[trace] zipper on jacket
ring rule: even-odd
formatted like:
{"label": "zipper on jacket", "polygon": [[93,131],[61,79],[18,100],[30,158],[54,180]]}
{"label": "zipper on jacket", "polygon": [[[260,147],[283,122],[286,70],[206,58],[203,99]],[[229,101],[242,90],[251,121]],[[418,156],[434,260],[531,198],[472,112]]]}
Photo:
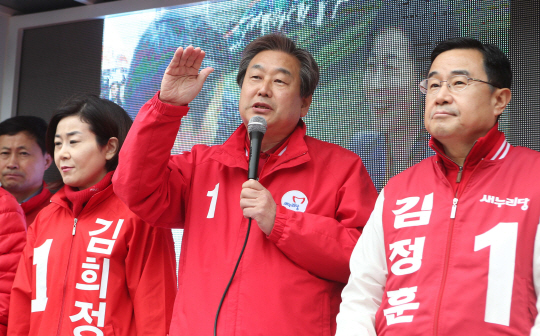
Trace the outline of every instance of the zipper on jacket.
{"label": "zipper on jacket", "polygon": [[456,184],[458,184],[458,186],[456,188],[456,192],[453,200],[451,213],[450,217],[451,219],[455,219],[455,217],[457,209],[458,198],[457,197],[459,186],[459,184],[461,181],[463,169],[463,166],[459,166],[459,170],[456,179]]}
{"label": "zipper on jacket", "polygon": [[69,268],[70,264],[73,245],[73,238],[75,235],[76,230],[76,226],[78,219],[76,218],[75,217],[74,222],[72,234],[72,238],[69,251],[68,259],[64,281],[63,288],[62,301],[61,305],[60,316],[58,325],[57,336],[61,336],[61,327],[63,318],[65,299],[67,287],[67,281],[69,272]]}
{"label": "zipper on jacket", "polygon": [[[457,185],[452,204],[452,208],[450,216],[451,220],[447,238],[447,244],[444,261],[444,265],[442,278],[438,296],[436,303],[434,319],[434,324],[433,335],[438,336],[438,327],[440,314],[440,310],[442,302],[442,297],[444,293],[448,270],[448,265],[450,257],[451,243],[453,235],[453,231],[455,218],[457,209],[458,200],[458,196],[461,196],[462,191],[465,187],[460,185],[463,170],[463,166],[458,165],[459,171],[456,180]],[[483,159],[478,162],[478,163],[470,174],[472,176],[483,161]],[[449,160],[453,162],[457,165],[454,161],[450,159],[446,156]],[[467,157],[466,157],[464,161],[465,162]]]}
{"label": "zipper on jacket", "polygon": [[[451,219],[450,224],[448,231],[445,255],[444,260],[444,265],[442,278],[440,287],[436,303],[435,310],[434,320],[433,335],[438,336],[438,326],[440,314],[440,310],[446,282],[448,270],[448,265],[450,256],[451,244],[453,233],[454,223],[457,210],[458,198],[458,193],[460,189],[460,183],[462,178],[463,168],[464,165],[468,156],[465,157],[463,165],[458,164],[447,156],[441,153],[435,149],[438,154],[445,157],[452,162],[458,166],[459,170],[456,178],[456,182],[457,186],[452,203],[450,218]],[[471,174],[476,170],[477,165]],[[473,147],[476,143],[476,140],[473,145]]]}
{"label": "zipper on jacket", "polygon": [[[451,219],[447,237],[446,248],[444,260],[443,273],[442,277],[441,284],[438,295],[435,308],[434,323],[434,327],[433,334],[436,336],[438,335],[438,327],[440,312],[447,276],[448,270],[448,266],[450,255],[451,245],[453,234],[454,223],[457,209],[458,200],[458,196],[459,184],[456,190],[452,203],[450,218]],[[457,183],[461,182],[461,176],[462,168],[460,165],[460,171],[458,174]]]}
{"label": "zipper on jacket", "polygon": [[455,219],[455,216],[457,208],[458,198],[454,197],[453,202],[450,218],[453,219]]}
{"label": "zipper on jacket", "polygon": [[77,218],[75,218],[74,221],[73,229],[72,231],[72,235],[74,236],[76,232]]}
{"label": "zipper on jacket", "polygon": [[459,169],[456,180],[456,183],[460,183],[461,181],[462,174],[463,170],[463,166],[459,166]]}

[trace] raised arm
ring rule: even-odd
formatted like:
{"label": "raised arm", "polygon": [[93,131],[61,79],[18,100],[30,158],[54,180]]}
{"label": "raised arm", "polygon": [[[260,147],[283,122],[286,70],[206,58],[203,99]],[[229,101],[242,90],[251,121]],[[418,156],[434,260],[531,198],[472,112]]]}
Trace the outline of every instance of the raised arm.
{"label": "raised arm", "polygon": [[180,120],[189,110],[186,105],[194,99],[201,90],[204,82],[213,69],[206,68],[199,72],[205,53],[199,48],[190,47],[178,48],[164,74],[159,94],[144,105],[138,115],[120,151],[119,162],[113,181],[115,192],[129,208],[149,224],[167,227],[182,227],[185,195],[191,174],[191,153],[172,157],[170,153],[180,126]]}

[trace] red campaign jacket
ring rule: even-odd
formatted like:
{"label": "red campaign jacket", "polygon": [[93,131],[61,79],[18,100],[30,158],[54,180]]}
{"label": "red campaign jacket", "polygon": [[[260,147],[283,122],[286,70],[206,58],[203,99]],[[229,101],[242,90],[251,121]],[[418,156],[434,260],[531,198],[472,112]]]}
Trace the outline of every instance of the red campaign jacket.
{"label": "red campaign jacket", "polygon": [[441,336],[480,335],[540,335],[539,327],[534,327],[538,315],[537,298],[540,288],[540,239],[538,233],[540,214],[540,154],[527,148],[511,146],[495,127],[475,144],[466,159],[460,177],[458,166],[445,156],[441,147],[433,142],[433,148],[438,154],[425,160],[391,179],[380,196],[372,216],[351,258],[351,277],[343,293],[343,301],[338,318],[338,336],[353,335],[437,335]]}
{"label": "red campaign jacket", "polygon": [[27,226],[31,225],[35,219],[38,213],[45,207],[50,204],[50,200],[53,194],[47,188],[45,182],[43,185],[42,191],[37,195],[25,202],[21,203],[21,207],[22,207],[26,216],[26,220]]}
{"label": "red campaign jacket", "polygon": [[[271,192],[278,207],[274,229],[268,237],[253,223],[245,252],[220,313],[217,333],[221,335],[332,335],[335,330],[335,320],[340,300],[339,294],[349,274],[348,260],[376,199],[376,191],[358,155],[337,146],[305,136],[305,126],[301,121],[290,137],[286,150],[270,155],[261,171],[259,182]],[[182,118],[189,108],[162,104],[156,96],[144,106],[137,117],[120,154],[120,163],[113,179],[116,193],[134,212],[153,225],[184,229],[179,268],[179,292],[174,311],[170,335],[212,335],[215,316],[220,300],[241,250],[249,221],[243,217],[239,202],[241,187],[246,180],[248,164],[245,147],[246,129],[242,124],[223,145],[209,147],[198,145],[180,155],[170,155]]]}
{"label": "red campaign jacket", "polygon": [[26,242],[26,229],[24,214],[21,208],[14,197],[4,189],[0,187],[0,285],[0,336],[5,336],[7,331],[10,294],[20,257]]}
{"label": "red campaign jacket", "polygon": [[167,335],[176,288],[174,244],[170,230],[150,227],[135,215],[118,199],[110,186],[92,196],[77,218],[73,218],[64,189],[57,192],[51,199],[51,205],[42,210],[28,230],[28,244],[23,253],[12,291],[8,335],[102,335],[106,336],[135,335]]}

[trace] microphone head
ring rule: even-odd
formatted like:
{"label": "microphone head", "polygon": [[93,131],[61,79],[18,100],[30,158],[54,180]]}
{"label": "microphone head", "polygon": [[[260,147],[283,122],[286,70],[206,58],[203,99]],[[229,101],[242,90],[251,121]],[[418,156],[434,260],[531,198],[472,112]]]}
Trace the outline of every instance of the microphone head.
{"label": "microphone head", "polygon": [[249,121],[247,128],[248,129],[248,133],[257,132],[261,132],[259,133],[265,134],[265,133],[267,129],[267,123],[265,119],[261,116],[256,115],[252,117]]}

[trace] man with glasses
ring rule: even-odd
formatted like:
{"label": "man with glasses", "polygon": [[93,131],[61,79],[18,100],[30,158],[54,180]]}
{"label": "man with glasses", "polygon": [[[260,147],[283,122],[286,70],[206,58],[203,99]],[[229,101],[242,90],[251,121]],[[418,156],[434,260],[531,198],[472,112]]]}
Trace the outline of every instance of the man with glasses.
{"label": "man with glasses", "polygon": [[540,168],[540,154],[529,149],[511,146],[498,129],[497,120],[511,99],[510,87],[512,76],[509,60],[497,47],[468,38],[456,38],[440,42],[432,53],[428,78],[420,82],[420,90],[426,94],[425,109],[425,127],[432,136],[430,145],[436,154],[391,179],[381,193],[368,223],[351,257],[351,276],[342,294],[337,335],[540,335],[540,327],[535,327],[537,312],[537,297],[540,290],[540,241],[537,236],[540,214],[540,184],[537,175]]}

